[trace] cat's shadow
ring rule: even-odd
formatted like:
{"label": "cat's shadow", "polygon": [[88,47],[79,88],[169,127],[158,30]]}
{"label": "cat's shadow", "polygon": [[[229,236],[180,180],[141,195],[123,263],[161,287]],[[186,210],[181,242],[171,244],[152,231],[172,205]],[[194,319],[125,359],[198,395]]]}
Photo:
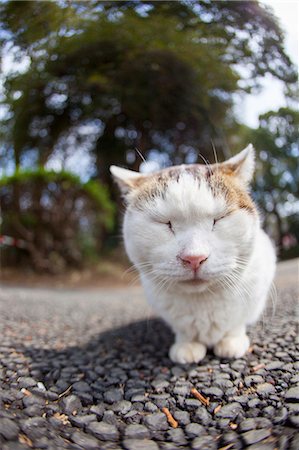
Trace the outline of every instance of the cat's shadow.
{"label": "cat's shadow", "polygon": [[81,346],[75,346],[59,349],[49,349],[39,348],[35,346],[23,348],[22,352],[26,357],[30,367],[34,369],[33,376],[43,383],[47,389],[54,389],[58,394],[68,387],[79,381],[85,381],[89,386],[86,397],[86,405],[88,401],[88,394],[100,401],[106,389],[124,385],[132,378],[137,385],[139,380],[146,387],[148,381],[160,373],[169,372],[175,365],[168,359],[168,350],[174,338],[172,333],[162,320],[156,319],[151,319],[135,322],[98,334],[86,344]]}

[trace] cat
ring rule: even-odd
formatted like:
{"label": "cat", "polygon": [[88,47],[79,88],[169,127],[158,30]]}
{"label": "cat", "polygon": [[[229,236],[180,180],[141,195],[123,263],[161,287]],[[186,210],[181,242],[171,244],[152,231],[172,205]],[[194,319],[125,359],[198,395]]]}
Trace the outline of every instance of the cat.
{"label": "cat", "polygon": [[249,193],[249,184],[253,176],[255,164],[255,153],[251,144],[241,152],[224,162],[211,165],[194,164],[174,166],[149,174],[139,173],[111,165],[110,170],[126,201],[126,208],[123,226],[124,241],[127,254],[139,272],[148,302],[153,308],[169,325],[175,334],[175,341],[169,352],[170,359],[177,364],[197,363],[204,358],[208,349],[212,348],[215,355],[224,358],[241,358],[251,346],[246,331],[247,326],[257,321],[263,311],[275,271],[276,261],[275,250],[269,238],[262,229],[257,209]]}

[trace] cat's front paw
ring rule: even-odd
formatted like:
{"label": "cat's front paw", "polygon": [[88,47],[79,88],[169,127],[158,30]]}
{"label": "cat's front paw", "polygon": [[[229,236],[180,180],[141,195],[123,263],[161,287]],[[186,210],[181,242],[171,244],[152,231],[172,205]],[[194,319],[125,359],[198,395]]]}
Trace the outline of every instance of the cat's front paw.
{"label": "cat's front paw", "polygon": [[206,348],[203,344],[196,342],[186,342],[184,343],[176,343],[172,345],[169,352],[169,356],[172,361],[176,363],[184,364],[191,363],[197,363],[205,357],[206,353]]}
{"label": "cat's front paw", "polygon": [[249,347],[250,343],[248,336],[245,334],[240,336],[229,336],[225,337],[215,345],[214,350],[215,355],[222,358],[239,358],[243,356],[247,351]]}

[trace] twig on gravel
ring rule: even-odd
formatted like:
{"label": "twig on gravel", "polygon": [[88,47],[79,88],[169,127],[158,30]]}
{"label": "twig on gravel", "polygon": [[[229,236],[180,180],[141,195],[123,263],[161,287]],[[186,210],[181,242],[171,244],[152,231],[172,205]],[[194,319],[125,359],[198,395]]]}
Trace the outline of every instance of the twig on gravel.
{"label": "twig on gravel", "polygon": [[58,398],[60,398],[68,394],[72,388],[72,385],[70,385],[65,391],[58,395]]}
{"label": "twig on gravel", "polygon": [[195,398],[196,398],[201,401],[202,404],[206,406],[209,406],[210,402],[209,398],[204,397],[197,389],[193,387],[191,390],[191,392]]}
{"label": "twig on gravel", "polygon": [[215,414],[217,414],[220,410],[222,407],[222,405],[220,404],[217,406],[216,406],[213,412]]}
{"label": "twig on gravel", "polygon": [[25,388],[22,388],[21,391],[25,396],[31,396],[32,394],[30,391]]}
{"label": "twig on gravel", "polygon": [[33,442],[28,438],[29,437],[24,434],[19,434],[18,439],[18,441],[22,444],[24,444],[29,447],[33,447]]}
{"label": "twig on gravel", "polygon": [[225,446],[220,448],[219,450],[227,450],[233,447],[234,445],[234,443],[230,443],[232,444],[229,444]]}
{"label": "twig on gravel", "polygon": [[169,423],[173,428],[177,428],[178,427],[178,423],[174,418],[170,412],[168,408],[164,407],[163,406],[162,411],[166,416]]}
{"label": "twig on gravel", "polygon": [[252,372],[255,372],[259,370],[264,368],[266,366],[264,365],[266,364],[263,363],[259,364],[252,368]]}

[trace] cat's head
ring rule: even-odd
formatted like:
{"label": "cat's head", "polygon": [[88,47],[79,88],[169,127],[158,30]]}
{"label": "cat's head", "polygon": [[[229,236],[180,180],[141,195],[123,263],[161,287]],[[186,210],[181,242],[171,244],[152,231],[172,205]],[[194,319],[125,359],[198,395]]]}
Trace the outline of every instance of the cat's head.
{"label": "cat's head", "polygon": [[223,163],[208,165],[195,164],[175,166],[150,174],[144,174],[112,166],[111,171],[123,194],[127,203],[123,226],[125,246],[130,258],[142,274],[166,286],[172,284],[188,291],[203,290],[212,284],[231,277],[229,282],[233,282],[234,271],[241,270],[250,256],[254,237],[259,225],[259,220],[256,208],[248,192],[248,186],[254,171],[254,149],[250,144],[246,149]]}

